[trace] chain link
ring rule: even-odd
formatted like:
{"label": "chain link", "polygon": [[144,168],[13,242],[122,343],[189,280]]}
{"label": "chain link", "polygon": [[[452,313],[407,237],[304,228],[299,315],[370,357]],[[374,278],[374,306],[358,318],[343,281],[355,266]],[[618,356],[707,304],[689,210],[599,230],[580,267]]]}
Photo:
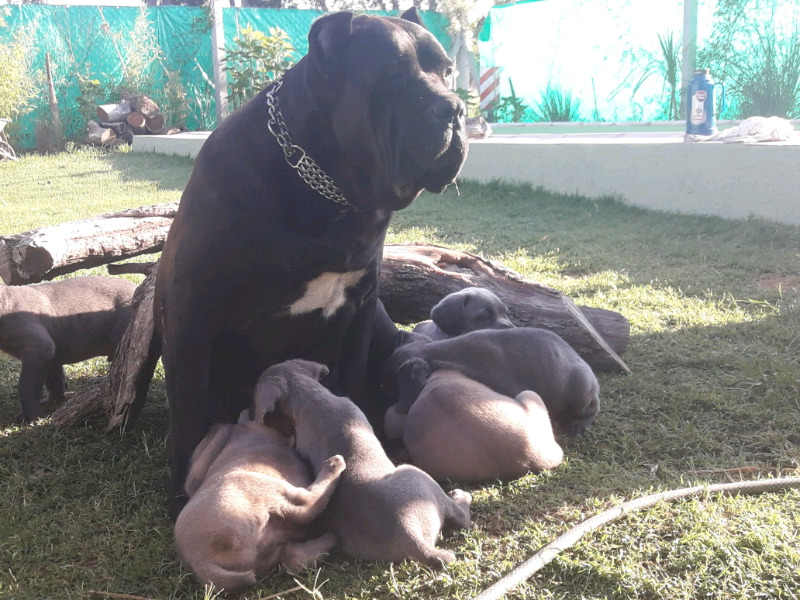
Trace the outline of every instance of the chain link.
{"label": "chain link", "polygon": [[355,208],[347,199],[331,177],[326,174],[310,156],[300,147],[294,144],[284,121],[278,105],[278,100],[275,95],[282,86],[282,80],[278,79],[272,89],[266,93],[269,119],[267,125],[270,132],[276,139],[284,154],[287,164],[297,171],[301,178],[313,189],[328,199],[351,209]]}

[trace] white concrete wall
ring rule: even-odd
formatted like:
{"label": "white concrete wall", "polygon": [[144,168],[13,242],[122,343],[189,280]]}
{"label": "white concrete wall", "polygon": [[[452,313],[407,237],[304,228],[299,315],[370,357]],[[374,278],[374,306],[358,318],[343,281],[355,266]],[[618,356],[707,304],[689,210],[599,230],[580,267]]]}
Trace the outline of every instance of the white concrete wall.
{"label": "white concrete wall", "polygon": [[716,215],[727,218],[745,218],[751,215],[800,226],[800,145],[758,143],[754,144],[685,143],[680,139],[659,140],[615,138],[589,139],[585,136],[569,139],[532,140],[529,136],[497,136],[483,140],[472,140],[462,178],[484,182],[496,179],[526,183],[556,192],[596,197],[610,195],[636,206],[674,212]]}

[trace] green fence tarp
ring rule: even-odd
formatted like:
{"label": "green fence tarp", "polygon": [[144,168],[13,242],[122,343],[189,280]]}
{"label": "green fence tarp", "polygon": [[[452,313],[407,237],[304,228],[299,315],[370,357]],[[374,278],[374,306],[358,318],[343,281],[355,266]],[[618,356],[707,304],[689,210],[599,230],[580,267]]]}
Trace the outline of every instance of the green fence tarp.
{"label": "green fence tarp", "polygon": [[[6,24],[0,28],[0,44],[10,43],[20,31],[29,37],[32,67],[40,92],[31,111],[18,117],[9,127],[15,144],[20,149],[35,148],[35,127],[37,120],[48,117],[47,86],[44,76],[45,53],[50,52],[54,82],[62,121],[68,139],[79,139],[85,135],[87,117],[79,109],[81,94],[80,78],[99,81],[108,88],[119,84],[123,78],[122,63],[130,67],[128,75],[147,82],[151,89],[136,90],[152,96],[169,118],[181,112],[185,113],[185,125],[190,129],[211,129],[216,125],[211,52],[210,14],[206,7],[163,6],[142,8],[129,7],[69,6],[27,4],[0,6],[0,19]],[[313,21],[324,13],[311,10],[242,8],[222,8],[226,48],[233,48],[239,31],[248,26],[268,34],[271,28],[278,27],[286,32],[296,50],[298,58],[307,52],[307,35]],[[448,50],[451,44],[447,18],[439,13],[423,12],[422,17],[427,27]],[[159,50],[159,59],[151,62],[149,47]],[[115,102],[118,98],[104,98],[107,103]]]}

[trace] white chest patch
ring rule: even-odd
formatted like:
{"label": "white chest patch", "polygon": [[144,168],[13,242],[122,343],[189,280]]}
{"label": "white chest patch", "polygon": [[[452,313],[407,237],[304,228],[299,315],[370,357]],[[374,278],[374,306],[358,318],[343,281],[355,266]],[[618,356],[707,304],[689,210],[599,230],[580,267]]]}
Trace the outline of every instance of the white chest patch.
{"label": "white chest patch", "polygon": [[306,284],[306,290],[303,296],[290,305],[289,309],[290,315],[298,315],[320,309],[325,319],[330,317],[346,302],[346,290],[358,283],[364,274],[365,270],[342,273],[325,272]]}

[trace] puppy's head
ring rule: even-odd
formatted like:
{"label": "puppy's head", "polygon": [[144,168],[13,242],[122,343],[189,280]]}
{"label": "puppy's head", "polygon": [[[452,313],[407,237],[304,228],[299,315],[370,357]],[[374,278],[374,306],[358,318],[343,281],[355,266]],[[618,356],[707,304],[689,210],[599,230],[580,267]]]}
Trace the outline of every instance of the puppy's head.
{"label": "puppy's head", "polygon": [[471,287],[449,294],[438,303],[431,311],[431,318],[440,329],[452,337],[480,329],[506,329],[515,327],[508,317],[508,309],[501,299],[491,291],[485,288]]}
{"label": "puppy's head", "polygon": [[254,418],[255,422],[263,423],[266,415],[274,412],[280,407],[285,415],[289,412],[286,402],[291,394],[294,380],[299,377],[309,378],[319,382],[330,373],[328,367],[320,363],[299,359],[294,359],[271,366],[262,373],[255,387],[254,400],[255,413]]}

